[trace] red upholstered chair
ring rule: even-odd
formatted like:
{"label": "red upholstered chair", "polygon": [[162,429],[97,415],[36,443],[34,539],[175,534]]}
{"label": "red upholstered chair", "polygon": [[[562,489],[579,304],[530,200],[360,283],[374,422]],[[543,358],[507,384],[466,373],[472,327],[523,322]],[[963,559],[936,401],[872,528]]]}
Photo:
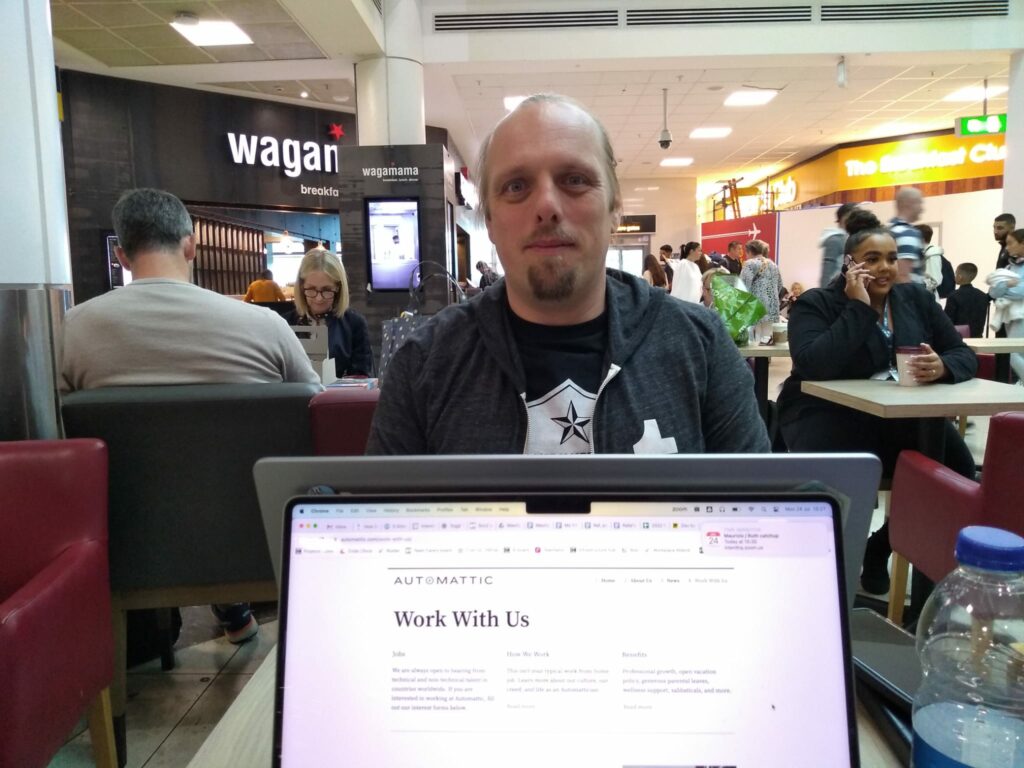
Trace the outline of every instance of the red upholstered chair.
{"label": "red upholstered chair", "polygon": [[964,526],[983,525],[998,527],[1024,535],[1024,516],[1021,503],[1021,467],[1024,463],[1024,412],[1000,413],[991,418],[985,455],[985,463],[980,484],[969,480],[916,451],[903,451],[899,457],[893,479],[889,528],[890,541],[894,551],[892,589],[889,602],[889,618],[896,623],[901,621],[906,590],[908,561],[933,581],[937,581],[955,569],[954,549],[957,534]]}
{"label": "red upholstered chair", "polygon": [[[976,378],[991,380],[995,380],[995,354],[991,353],[975,353],[978,360],[978,368],[976,374]],[[971,337],[970,328],[968,325],[956,325],[955,328],[959,333],[961,337],[966,339]]]}
{"label": "red upholstered chair", "polygon": [[322,456],[360,456],[364,454],[376,405],[380,394],[379,388],[366,389],[361,387],[339,387],[329,389],[314,396],[309,403],[314,454]]}
{"label": "red upholstered chair", "polygon": [[0,768],[31,768],[47,766],[87,708],[96,765],[111,768],[117,765],[108,688],[113,674],[113,649],[108,569],[107,450],[100,440],[85,440],[0,442],[0,688]]}

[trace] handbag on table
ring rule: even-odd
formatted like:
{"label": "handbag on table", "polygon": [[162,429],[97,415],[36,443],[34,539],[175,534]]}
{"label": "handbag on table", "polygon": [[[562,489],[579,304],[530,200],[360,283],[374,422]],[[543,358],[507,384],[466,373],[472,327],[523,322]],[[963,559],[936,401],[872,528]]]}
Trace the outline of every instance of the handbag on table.
{"label": "handbag on table", "polygon": [[426,297],[425,286],[433,279],[435,286],[441,279],[445,282],[448,290],[454,289],[455,303],[461,303],[466,300],[466,294],[455,278],[439,262],[425,261],[415,266],[410,275],[409,288],[410,300],[406,309],[397,317],[383,321],[380,363],[378,377],[383,380],[387,367],[397,351],[408,339],[412,332],[425,323],[446,305],[442,305],[433,311],[427,311],[431,307]]}

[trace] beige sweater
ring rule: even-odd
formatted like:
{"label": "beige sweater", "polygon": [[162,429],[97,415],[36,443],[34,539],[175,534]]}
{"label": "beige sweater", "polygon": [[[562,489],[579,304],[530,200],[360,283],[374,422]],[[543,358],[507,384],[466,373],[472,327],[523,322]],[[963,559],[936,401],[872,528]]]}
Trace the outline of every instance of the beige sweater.
{"label": "beige sweater", "polygon": [[298,339],[282,318],[269,309],[238,301],[188,283],[170,279],[141,279],[71,308],[64,321],[60,392],[115,386],[222,383],[320,382]]}

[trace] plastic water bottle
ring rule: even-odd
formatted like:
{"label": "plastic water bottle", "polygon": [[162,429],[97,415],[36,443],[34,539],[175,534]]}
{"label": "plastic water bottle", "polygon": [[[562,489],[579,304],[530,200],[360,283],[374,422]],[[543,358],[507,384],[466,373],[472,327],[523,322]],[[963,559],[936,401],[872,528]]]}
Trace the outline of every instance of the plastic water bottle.
{"label": "plastic water bottle", "polygon": [[913,768],[1024,768],[1024,538],[996,528],[969,527],[960,531],[955,553],[959,566],[940,582],[924,606],[918,623],[917,650],[921,659],[924,677],[913,706]]}

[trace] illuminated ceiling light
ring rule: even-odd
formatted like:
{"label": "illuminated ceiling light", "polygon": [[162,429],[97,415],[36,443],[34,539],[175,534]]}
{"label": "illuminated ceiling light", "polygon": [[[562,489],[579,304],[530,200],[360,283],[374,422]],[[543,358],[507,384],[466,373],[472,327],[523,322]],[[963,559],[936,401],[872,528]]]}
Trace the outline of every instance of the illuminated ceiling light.
{"label": "illuminated ceiling light", "polygon": [[171,26],[191,43],[198,47],[241,45],[253,44],[251,38],[234,23],[229,21],[219,21],[201,20],[194,14],[182,12],[176,14]]}
{"label": "illuminated ceiling light", "polygon": [[760,106],[768,103],[778,95],[778,91],[771,89],[753,89],[747,90],[735,91],[728,96],[724,103],[725,106],[743,107],[748,106]]}
{"label": "illuminated ceiling light", "polygon": [[662,167],[686,167],[692,165],[695,159],[688,157],[673,157],[664,159],[658,164]]}
{"label": "illuminated ceiling light", "polygon": [[731,134],[733,128],[729,127],[704,127],[694,129],[688,136],[692,139],[713,139],[724,138]]}
{"label": "illuminated ceiling light", "polygon": [[528,97],[524,96],[508,96],[503,99],[505,110],[511,112],[523,101]]}
{"label": "illuminated ceiling light", "polygon": [[660,190],[660,186],[648,186],[646,187],[637,187],[633,190],[639,192],[648,191],[656,191]]}
{"label": "illuminated ceiling light", "polygon": [[949,94],[942,99],[946,102],[968,102],[981,101],[986,98],[992,98],[1007,92],[1009,87],[1000,85],[989,85],[987,90],[982,86],[971,86],[962,88]]}
{"label": "illuminated ceiling light", "polygon": [[304,98],[308,98],[309,94],[307,91],[303,90],[299,94],[301,98],[306,99]]}

